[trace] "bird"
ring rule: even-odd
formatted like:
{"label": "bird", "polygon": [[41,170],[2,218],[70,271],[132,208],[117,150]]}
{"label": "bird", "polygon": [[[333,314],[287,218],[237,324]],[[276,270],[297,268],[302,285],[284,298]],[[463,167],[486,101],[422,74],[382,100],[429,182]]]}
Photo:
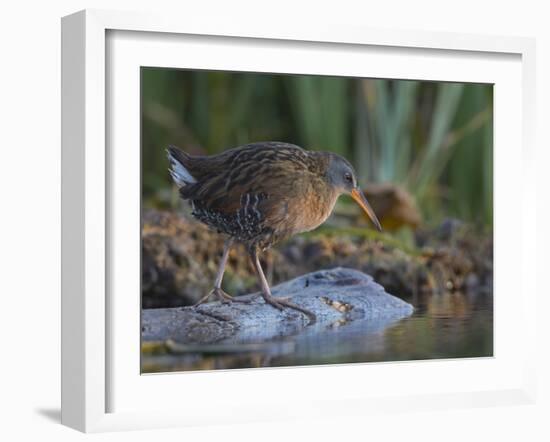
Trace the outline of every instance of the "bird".
{"label": "bird", "polygon": [[266,303],[280,310],[288,308],[304,313],[313,323],[316,318],[312,312],[281,297],[273,296],[259,260],[260,255],[275,244],[297,234],[315,229],[329,217],[339,196],[348,193],[365,212],[378,230],[382,229],[379,221],[359,186],[354,168],[346,158],[332,152],[308,150],[293,144],[275,141],[252,143],[230,149],[214,155],[191,155],[171,144],[167,150],[170,176],[178,188],[180,197],[190,203],[193,217],[226,237],[222,255],[212,291],[206,294],[196,305],[200,305],[214,295],[223,303],[245,302],[224,292],[221,285],[230,249],[237,241],[245,246],[260,283],[261,295]]}

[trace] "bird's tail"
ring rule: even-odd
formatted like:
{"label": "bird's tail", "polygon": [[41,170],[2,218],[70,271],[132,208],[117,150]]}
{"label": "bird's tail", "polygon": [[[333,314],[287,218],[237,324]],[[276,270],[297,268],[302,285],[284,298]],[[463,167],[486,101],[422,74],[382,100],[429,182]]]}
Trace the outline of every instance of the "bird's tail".
{"label": "bird's tail", "polygon": [[181,188],[189,184],[193,184],[198,181],[195,179],[184,165],[187,154],[174,146],[170,145],[167,150],[167,156],[170,163],[169,171],[172,178],[177,186]]}

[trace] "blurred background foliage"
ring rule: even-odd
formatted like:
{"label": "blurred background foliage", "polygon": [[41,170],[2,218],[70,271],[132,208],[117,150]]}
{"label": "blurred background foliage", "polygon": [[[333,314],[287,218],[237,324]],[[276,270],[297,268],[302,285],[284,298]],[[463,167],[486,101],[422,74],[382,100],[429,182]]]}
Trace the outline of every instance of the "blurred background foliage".
{"label": "blurred background foliage", "polygon": [[167,170],[165,148],[172,143],[193,154],[211,154],[254,141],[276,140],[297,144],[308,149],[333,151],[346,157],[354,164],[362,184],[391,182],[406,190],[413,198],[426,225],[434,225],[446,218],[458,218],[486,229],[492,228],[493,156],[492,115],[493,85],[422,81],[367,79],[335,77],[179,70],[160,68],[142,68],[142,131],[143,195],[145,207],[165,207],[178,204]]}
{"label": "blurred background foliage", "polygon": [[[262,264],[272,285],[315,270],[339,266],[357,269],[370,275],[389,292],[415,305],[415,314],[376,336],[377,344],[361,335],[346,355],[337,360],[326,360],[332,348],[316,343],[307,359],[294,353],[281,359],[254,356],[193,354],[187,362],[169,359],[168,366],[159,364],[166,355],[152,356],[144,352],[143,371],[155,371],[313,364],[339,362],[485,356],[492,355],[492,279],[493,85],[440,82],[180,70],[142,67],[142,190],[143,194],[142,235],[142,307],[151,308],[192,305],[211,288],[224,238],[189,217],[189,205],[182,203],[167,171],[166,147],[172,143],[192,154],[212,154],[251,142],[272,140],[293,143],[308,149],[335,151],[353,162],[363,189],[384,227],[382,235],[369,227],[365,216],[350,199],[340,198],[332,216],[317,230],[293,237],[264,254]],[[243,249],[233,248],[223,281],[225,291],[235,295],[259,291],[258,281]]]}

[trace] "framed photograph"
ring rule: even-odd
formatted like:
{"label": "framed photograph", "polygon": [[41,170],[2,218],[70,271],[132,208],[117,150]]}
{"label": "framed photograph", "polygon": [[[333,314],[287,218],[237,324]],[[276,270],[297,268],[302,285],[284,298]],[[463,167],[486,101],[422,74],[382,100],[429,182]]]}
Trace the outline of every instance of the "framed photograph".
{"label": "framed photograph", "polygon": [[313,25],[299,28],[282,24],[224,23],[197,20],[182,23],[169,17],[105,11],[83,11],[63,18],[62,27],[62,242],[62,423],[85,432],[324,416],[368,414],[374,410],[481,406],[532,402],[535,388],[533,335],[536,306],[533,271],[525,262],[537,243],[528,223],[532,208],[529,171],[533,148],[534,42],[528,39]]}

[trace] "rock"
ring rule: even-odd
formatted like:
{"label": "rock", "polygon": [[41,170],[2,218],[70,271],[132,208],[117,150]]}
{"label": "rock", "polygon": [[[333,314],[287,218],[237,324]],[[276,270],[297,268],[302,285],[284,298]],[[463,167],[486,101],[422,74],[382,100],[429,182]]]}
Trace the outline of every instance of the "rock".
{"label": "rock", "polygon": [[193,348],[197,352],[197,345],[206,345],[215,343],[240,344],[264,342],[271,339],[305,332],[309,334],[323,332],[348,323],[367,328],[372,333],[383,329],[397,320],[412,314],[413,306],[385,292],[384,288],[375,282],[372,277],[359,271],[345,268],[336,268],[329,270],[323,270],[301,276],[273,287],[273,296],[288,297],[290,301],[315,313],[317,317],[316,323],[308,328],[309,319],[300,312],[288,308],[282,312],[266,304],[259,294],[245,295],[241,299],[250,299],[250,304],[235,303],[227,304],[216,302],[204,304],[196,308],[188,307],[153,309],[143,309],[142,314],[142,337],[144,342],[151,341],[171,342],[171,349]]}
{"label": "rock", "polygon": [[[415,230],[422,224],[422,217],[412,195],[405,189],[393,183],[371,183],[363,189],[364,192],[374,211],[377,215],[385,231],[394,231],[399,229],[404,226],[408,226]],[[365,214],[363,212],[361,216],[365,222],[369,222]]]}

